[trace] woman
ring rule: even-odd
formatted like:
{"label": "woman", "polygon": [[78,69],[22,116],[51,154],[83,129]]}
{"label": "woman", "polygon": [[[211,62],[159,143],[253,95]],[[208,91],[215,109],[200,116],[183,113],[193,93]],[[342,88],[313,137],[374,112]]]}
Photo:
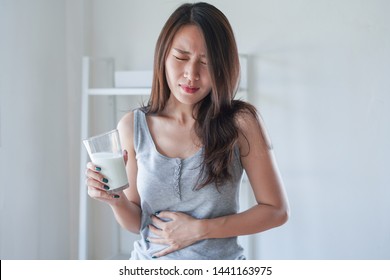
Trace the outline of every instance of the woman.
{"label": "woman", "polygon": [[[163,28],[158,39],[155,52],[154,76],[151,95],[148,105],[125,115],[118,125],[122,145],[125,151],[126,166],[130,187],[114,195],[105,192],[109,185],[104,178],[104,172],[98,171],[98,167],[88,162],[87,181],[89,195],[110,205],[118,222],[127,230],[141,234],[141,239],[135,243],[131,259],[161,258],[166,259],[244,259],[243,251],[237,242],[237,236],[257,233],[284,224],[288,217],[288,204],[267,137],[254,107],[247,103],[233,99],[239,83],[239,64],[237,48],[232,29],[226,17],[214,6],[205,3],[183,4],[170,17]],[[248,176],[257,204],[244,212],[238,213],[238,191],[244,169]]]}

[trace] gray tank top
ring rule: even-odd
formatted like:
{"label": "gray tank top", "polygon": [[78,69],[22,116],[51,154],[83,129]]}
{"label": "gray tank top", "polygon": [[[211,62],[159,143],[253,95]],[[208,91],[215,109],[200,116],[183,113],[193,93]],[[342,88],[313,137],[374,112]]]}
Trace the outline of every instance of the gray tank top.
{"label": "gray tank top", "polygon": [[[140,233],[141,239],[134,243],[134,248],[131,254],[131,259],[151,259],[153,254],[165,248],[167,246],[146,242],[147,237],[156,237],[149,231],[148,226],[151,222],[150,216],[158,211],[164,210],[182,212],[200,219],[214,218],[237,213],[238,209],[238,194],[243,172],[237,147],[235,148],[234,159],[231,169],[233,179],[218,189],[213,185],[208,185],[196,191],[202,160],[203,148],[193,155],[184,159],[167,157],[158,152],[147,124],[145,113],[138,109],[134,113],[134,143],[138,168],[137,181],[137,186],[141,201],[142,217]],[[245,259],[242,247],[238,245],[236,236],[231,238],[206,239],[162,257],[158,259],[187,259],[191,260],[204,259]]]}

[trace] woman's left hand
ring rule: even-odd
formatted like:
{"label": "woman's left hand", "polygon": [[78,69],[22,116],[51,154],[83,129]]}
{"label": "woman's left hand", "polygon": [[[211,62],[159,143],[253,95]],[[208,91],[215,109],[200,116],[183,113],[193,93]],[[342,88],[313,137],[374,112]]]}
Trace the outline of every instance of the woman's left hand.
{"label": "woman's left hand", "polygon": [[[152,216],[152,223],[149,227],[150,231],[158,237],[156,238],[148,238],[149,242],[168,245],[168,247],[153,255],[153,257],[160,257],[191,245],[202,239],[204,229],[201,220],[194,218],[189,215],[179,212],[162,211]],[[164,221],[163,219],[167,219],[169,221]]]}

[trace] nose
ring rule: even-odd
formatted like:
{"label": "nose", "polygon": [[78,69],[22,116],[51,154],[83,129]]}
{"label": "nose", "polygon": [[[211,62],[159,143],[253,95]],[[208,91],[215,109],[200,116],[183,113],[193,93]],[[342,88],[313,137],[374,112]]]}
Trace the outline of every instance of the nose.
{"label": "nose", "polygon": [[188,62],[187,66],[184,73],[184,77],[188,79],[190,81],[198,81],[200,78],[199,69],[199,65],[198,67],[197,63],[192,62]]}

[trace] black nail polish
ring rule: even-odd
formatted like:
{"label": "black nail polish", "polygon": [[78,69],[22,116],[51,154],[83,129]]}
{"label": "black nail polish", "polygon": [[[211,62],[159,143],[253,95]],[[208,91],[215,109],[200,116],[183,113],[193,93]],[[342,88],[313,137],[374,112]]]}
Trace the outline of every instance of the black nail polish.
{"label": "black nail polish", "polygon": [[108,179],[104,178],[102,180],[104,183],[108,183]]}
{"label": "black nail polish", "polygon": [[108,187],[110,186],[105,185],[104,184],[104,189],[107,190],[111,189]]}
{"label": "black nail polish", "polygon": [[150,241],[146,238],[145,237],[145,242],[150,243]]}
{"label": "black nail polish", "polygon": [[155,211],[155,216],[158,216],[159,215],[161,211],[157,211],[156,213]]}
{"label": "black nail polish", "polygon": [[112,196],[115,198],[120,198],[120,196],[116,194]]}
{"label": "black nail polish", "polygon": [[156,259],[158,257],[156,256],[152,256],[153,259]]}
{"label": "black nail polish", "polygon": [[95,167],[96,172],[97,171],[101,171],[101,168],[99,167]]}

